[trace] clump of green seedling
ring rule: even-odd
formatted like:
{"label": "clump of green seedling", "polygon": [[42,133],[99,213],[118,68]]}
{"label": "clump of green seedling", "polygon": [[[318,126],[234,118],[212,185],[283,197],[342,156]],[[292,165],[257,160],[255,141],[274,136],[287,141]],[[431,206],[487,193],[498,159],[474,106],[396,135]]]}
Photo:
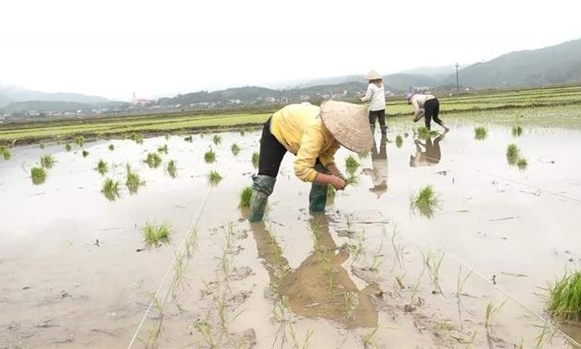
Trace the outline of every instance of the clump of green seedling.
{"label": "clump of green seedling", "polygon": [[135,132],[131,134],[129,138],[138,144],[143,144],[143,138],[141,134]]}
{"label": "clump of green seedling", "polygon": [[157,149],[157,150],[159,153],[163,153],[168,154],[168,148],[167,144],[162,145],[164,146],[159,146]]}
{"label": "clump of green seedling", "polygon": [[148,153],[146,160],[144,162],[151,168],[158,168],[162,161],[161,157],[156,153]]}
{"label": "clump of green seedling", "polygon": [[211,149],[204,154],[204,159],[206,163],[211,163],[215,162],[216,155],[214,151]]}
{"label": "clump of green seedling", "polygon": [[41,167],[45,169],[49,169],[53,167],[54,163],[54,159],[51,154],[49,154],[41,156],[40,161]]}
{"label": "clump of green seedling", "polygon": [[76,136],[75,142],[79,147],[83,147],[84,143],[84,141],[85,141],[83,136],[78,136],[77,138]]}
{"label": "clump of green seedling", "polygon": [[184,141],[192,143],[193,142],[193,138],[190,134],[189,136],[184,137]]}
{"label": "clump of green seedling", "polygon": [[245,130],[244,129],[240,129],[239,133],[240,133],[241,136],[245,136]]}
{"label": "clump of green seedling", "polygon": [[349,155],[345,160],[345,165],[348,173],[353,174],[355,171],[360,165],[360,164],[353,155]]}
{"label": "clump of green seedling", "polygon": [[115,148],[114,144],[109,144],[108,149],[111,151],[113,151]]}
{"label": "clump of green seedling", "polygon": [[478,140],[484,140],[487,136],[487,130],[485,127],[479,126],[475,128],[475,139]]}
{"label": "clump of green seedling", "polygon": [[252,186],[247,186],[241,191],[240,195],[240,199],[239,206],[242,207],[249,207],[250,205],[251,198],[252,194]]}
{"label": "clump of green seedling", "polygon": [[349,175],[345,180],[346,184],[351,186],[355,186],[359,183],[359,179],[358,176],[357,176],[353,174]]}
{"label": "clump of green seedling", "polygon": [[141,231],[143,236],[146,247],[160,247],[162,243],[169,243],[171,238],[171,226],[169,223],[165,222],[161,224],[146,222],[146,224],[142,227]]}
{"label": "clump of green seedling", "polygon": [[232,144],[231,149],[232,154],[235,156],[237,156],[238,155],[240,151],[240,147],[236,144]]}
{"label": "clump of green seedling", "polygon": [[568,273],[549,286],[548,295],[547,308],[553,317],[558,320],[576,321],[577,322],[581,321],[581,272],[577,271],[578,272]]}
{"label": "clump of green seedling", "polygon": [[40,143],[39,146],[40,149],[44,149],[45,147],[44,143]]}
{"label": "clump of green seedling", "polygon": [[65,146],[65,150],[68,152],[71,151],[72,148],[70,144],[67,143]]}
{"label": "clump of green seedling", "polygon": [[140,176],[136,173],[132,171],[131,167],[128,164],[126,167],[126,183],[125,183],[128,189],[130,194],[136,194],[138,191],[140,186],[146,185],[145,184],[145,182],[141,180]]}
{"label": "clump of green seedling", "polygon": [[100,159],[95,169],[102,175],[104,175],[108,170],[108,166],[106,162],[101,159]]}
{"label": "clump of green seedling", "polygon": [[103,183],[102,189],[101,192],[108,200],[112,201],[116,200],[119,196],[119,184],[118,182],[113,180],[114,179],[107,178]]}
{"label": "clump of green seedling", "polygon": [[516,166],[521,170],[525,171],[528,165],[528,161],[523,157],[519,157],[516,162]]}
{"label": "clump of green seedling", "polygon": [[32,182],[34,185],[38,185],[44,183],[46,178],[46,172],[44,168],[40,167],[34,167],[32,168],[31,169],[31,176]]}
{"label": "clump of green seedling", "polygon": [[219,145],[220,144],[222,139],[221,140],[221,136],[217,135],[214,135],[213,138],[213,142],[215,145]]}
{"label": "clump of green seedling", "polygon": [[82,151],[82,155],[85,159],[89,154],[89,152],[85,150]]}
{"label": "clump of green seedling", "polygon": [[419,138],[424,139],[430,138],[438,135],[438,132],[427,128],[424,126],[422,126],[417,129],[417,133]]}
{"label": "clump of green seedling", "polygon": [[431,185],[426,185],[420,189],[417,195],[413,198],[412,202],[413,206],[419,210],[423,214],[428,217],[432,217],[435,209],[439,202],[438,196]]}
{"label": "clump of green seedling", "polygon": [[327,198],[328,200],[332,200],[334,199],[336,195],[336,191],[334,187],[332,185],[328,185],[327,188]]}
{"label": "clump of green seedling", "polygon": [[520,154],[520,150],[516,144],[509,144],[507,148],[506,155],[507,160],[510,165],[515,165],[517,161]]}
{"label": "clump of green seedling", "polygon": [[177,177],[177,168],[176,161],[174,160],[170,160],[168,163],[166,168],[167,172],[170,176],[170,177],[175,178]]}
{"label": "clump of green seedling", "polygon": [[216,171],[212,170],[214,171],[210,171],[207,176],[208,181],[211,186],[215,186],[223,179],[221,175]]}
{"label": "clump of green seedling", "polygon": [[403,143],[403,139],[401,135],[397,135],[395,141],[396,146],[397,148],[401,148],[401,147]]}
{"label": "clump of green seedling", "polygon": [[513,125],[512,128],[512,135],[516,137],[518,137],[522,135],[522,127],[519,125]]}
{"label": "clump of green seedling", "polygon": [[258,168],[260,156],[258,152],[253,152],[252,157],[252,162],[253,166],[255,169]]}

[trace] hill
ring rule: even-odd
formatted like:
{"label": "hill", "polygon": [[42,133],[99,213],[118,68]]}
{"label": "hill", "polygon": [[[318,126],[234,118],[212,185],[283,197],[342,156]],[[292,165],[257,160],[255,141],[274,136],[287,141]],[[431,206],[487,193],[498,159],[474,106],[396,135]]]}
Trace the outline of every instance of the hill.
{"label": "hill", "polygon": [[[460,70],[459,77],[461,85],[478,89],[495,88],[533,87],[557,84],[581,83],[581,38],[557,45],[535,50],[519,51],[503,55],[487,62],[472,65]],[[452,84],[455,80],[455,75],[450,75],[442,84]]]}
{"label": "hill", "polygon": [[104,103],[108,101],[106,98],[97,96],[91,96],[74,93],[47,93],[39,91],[17,88],[19,87],[0,85],[0,108],[8,104],[2,104],[3,98],[7,99],[14,102],[31,101],[40,101],[63,102],[71,102],[91,104],[100,103]]}

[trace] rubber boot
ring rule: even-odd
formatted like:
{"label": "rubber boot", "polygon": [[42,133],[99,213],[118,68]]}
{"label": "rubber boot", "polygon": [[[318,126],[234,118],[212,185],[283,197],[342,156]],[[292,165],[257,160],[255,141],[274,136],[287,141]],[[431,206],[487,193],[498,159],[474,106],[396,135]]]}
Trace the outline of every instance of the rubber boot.
{"label": "rubber boot", "polygon": [[253,189],[251,198],[249,214],[249,218],[248,218],[250,222],[257,222],[262,220],[267,202],[268,198],[272,193],[276,179],[272,177],[263,175],[253,176],[253,184],[252,189]]}
{"label": "rubber boot", "polygon": [[[322,184],[312,183],[311,189],[309,195],[309,212],[324,212],[326,205],[327,200],[328,184]],[[319,172],[329,174],[329,171],[325,167],[320,164],[316,164],[315,169]]]}

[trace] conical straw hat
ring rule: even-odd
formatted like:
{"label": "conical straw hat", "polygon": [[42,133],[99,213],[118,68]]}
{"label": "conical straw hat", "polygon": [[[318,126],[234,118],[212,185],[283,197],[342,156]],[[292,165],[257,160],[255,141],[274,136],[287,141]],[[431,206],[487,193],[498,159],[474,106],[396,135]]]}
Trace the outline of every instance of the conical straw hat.
{"label": "conical straw hat", "polygon": [[373,70],[366,74],[365,79],[368,80],[375,80],[382,79],[382,76],[378,73],[375,71]]}
{"label": "conical straw hat", "polygon": [[373,145],[373,138],[370,127],[368,117],[368,110],[366,106],[343,102],[329,100],[322,103],[320,109],[321,118],[326,127],[340,144],[352,151],[359,153],[369,152]]}

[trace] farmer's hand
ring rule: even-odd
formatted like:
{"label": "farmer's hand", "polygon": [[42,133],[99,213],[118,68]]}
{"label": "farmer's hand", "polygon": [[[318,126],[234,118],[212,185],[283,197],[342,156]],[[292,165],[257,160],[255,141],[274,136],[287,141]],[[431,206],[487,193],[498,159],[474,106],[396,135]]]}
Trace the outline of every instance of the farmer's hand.
{"label": "farmer's hand", "polygon": [[333,175],[330,183],[334,188],[336,190],[343,190],[346,186],[346,181],[341,178]]}

